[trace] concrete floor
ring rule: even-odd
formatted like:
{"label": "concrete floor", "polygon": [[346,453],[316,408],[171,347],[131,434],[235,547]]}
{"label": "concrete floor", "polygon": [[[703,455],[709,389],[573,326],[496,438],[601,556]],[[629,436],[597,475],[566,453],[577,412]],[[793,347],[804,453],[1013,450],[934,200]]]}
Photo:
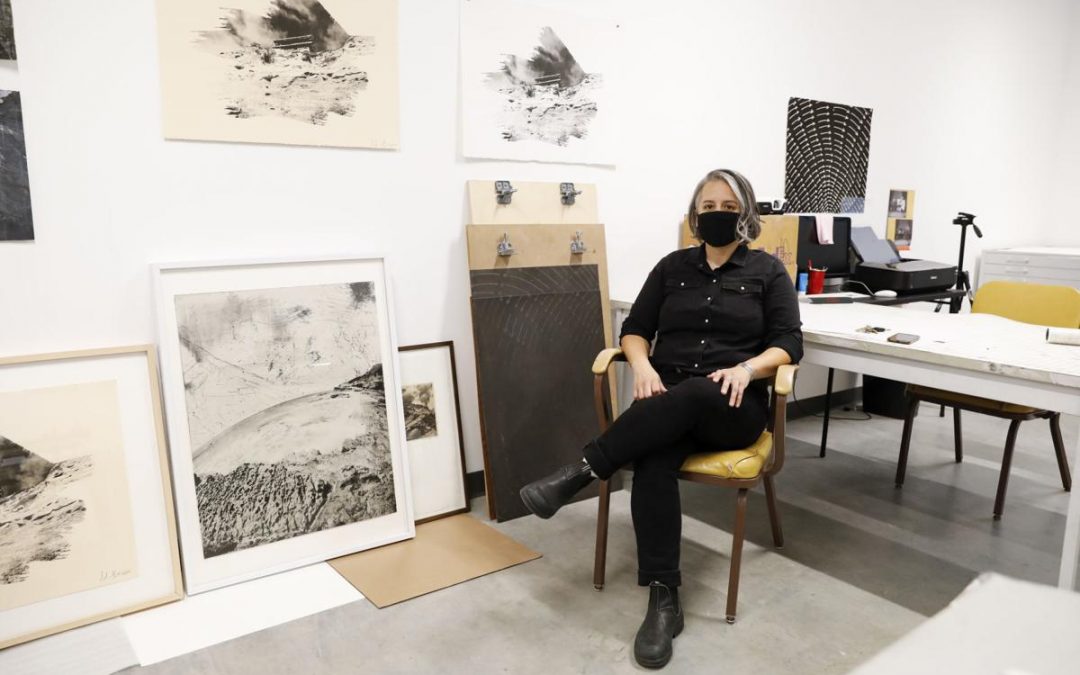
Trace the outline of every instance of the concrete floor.
{"label": "concrete floor", "polygon": [[[892,486],[901,422],[876,418],[868,422],[837,421],[832,428],[829,457],[816,457],[821,420],[806,418],[789,423],[789,462],[777,481],[787,546],[781,553],[771,549],[764,503],[759,494],[751,497],[737,624],[726,625],[724,614],[733,494],[725,490],[684,483],[683,598],[688,620],[666,672],[844,673],[947,604],[979,571],[990,570],[1047,583],[1055,577],[1067,499],[1058,482],[1045,422],[1027,422],[1021,432],[1004,521],[993,523],[990,515],[1006,425],[969,415],[965,435],[967,459],[961,466],[952,462],[951,418],[941,419],[926,405],[917,423],[907,482],[901,491]],[[545,555],[542,559],[379,611],[364,600],[137,671],[149,675],[196,672],[209,674],[322,672],[331,673],[618,673],[642,670],[633,663],[632,642],[648,598],[635,584],[635,549],[629,517],[629,494],[621,491],[613,499],[607,588],[598,594],[590,587],[596,500],[570,505],[548,522],[529,517],[494,526]],[[1077,419],[1065,422],[1066,440],[1076,439]],[[473,514],[483,518],[479,500]]]}

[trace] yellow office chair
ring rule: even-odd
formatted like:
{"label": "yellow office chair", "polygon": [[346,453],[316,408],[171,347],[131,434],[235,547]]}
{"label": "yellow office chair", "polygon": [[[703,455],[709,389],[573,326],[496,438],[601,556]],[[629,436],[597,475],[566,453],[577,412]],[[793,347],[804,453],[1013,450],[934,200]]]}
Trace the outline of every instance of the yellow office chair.
{"label": "yellow office chair", "polygon": [[[780,367],[771,381],[770,415],[767,428],[753,445],[745,449],[716,452],[703,452],[691,455],[684,461],[679,474],[680,479],[717,486],[737,488],[736,513],[729,577],[726,617],[728,623],[735,622],[748,490],[763,482],[774,544],[778,549],[783,547],[783,538],[772,478],[783,467],[786,417],[786,398],[792,391],[798,366],[785,365]],[[627,360],[620,348],[609,348],[600,352],[593,363],[595,404],[601,430],[606,430],[614,420],[607,379],[610,367],[614,362]],[[603,589],[605,579],[610,487],[607,481],[601,481],[594,567],[594,588],[599,591]]]}
{"label": "yellow office chair", "polygon": [[[1064,490],[1071,490],[1071,476],[1061,431],[1059,413],[916,385],[908,385],[907,392],[909,397],[896,476],[896,487],[901,487],[904,481],[914,419],[919,403],[925,401],[953,408],[955,457],[957,464],[962,461],[961,411],[965,410],[1011,420],[1006,441],[993,512],[995,521],[1002,516],[1012,458],[1020,422],[1038,418],[1049,420],[1053,445]],[[980,286],[972,307],[972,313],[988,313],[1021,322],[1047,326],[1073,328],[1080,327],[1080,291],[1072,287],[1004,281],[994,281]]]}

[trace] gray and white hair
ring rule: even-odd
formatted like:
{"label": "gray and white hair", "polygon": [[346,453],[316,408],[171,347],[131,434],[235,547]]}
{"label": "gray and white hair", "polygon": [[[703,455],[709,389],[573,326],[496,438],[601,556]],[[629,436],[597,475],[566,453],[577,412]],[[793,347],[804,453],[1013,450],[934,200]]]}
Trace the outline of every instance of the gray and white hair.
{"label": "gray and white hair", "polygon": [[708,173],[698,183],[691,198],[687,215],[690,229],[695,238],[701,240],[697,227],[697,201],[705,185],[711,182],[722,180],[728,184],[738,201],[740,209],[740,216],[736,229],[738,240],[742,243],[750,243],[761,234],[761,225],[757,207],[755,194],[752,185],[743,175],[735,171],[727,169],[716,169]]}

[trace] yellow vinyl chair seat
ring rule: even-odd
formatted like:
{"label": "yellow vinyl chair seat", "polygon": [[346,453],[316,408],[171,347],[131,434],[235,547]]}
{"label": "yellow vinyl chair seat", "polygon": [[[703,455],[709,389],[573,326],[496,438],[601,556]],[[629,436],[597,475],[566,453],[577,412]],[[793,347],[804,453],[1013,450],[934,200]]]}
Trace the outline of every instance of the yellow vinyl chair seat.
{"label": "yellow vinyl chair seat", "polygon": [[743,479],[752,479],[758,477],[766,466],[773,450],[773,434],[767,430],[750,446],[743,449],[727,451],[698,453],[688,456],[681,468],[682,472],[708,475],[722,478]]}
{"label": "yellow vinyl chair seat", "polygon": [[921,399],[928,400],[945,405],[955,405],[960,407],[993,413],[1016,414],[1020,415],[1035,414],[1041,411],[1036,408],[1003,402],[971,395],[963,394],[917,385],[909,385],[908,392]]}

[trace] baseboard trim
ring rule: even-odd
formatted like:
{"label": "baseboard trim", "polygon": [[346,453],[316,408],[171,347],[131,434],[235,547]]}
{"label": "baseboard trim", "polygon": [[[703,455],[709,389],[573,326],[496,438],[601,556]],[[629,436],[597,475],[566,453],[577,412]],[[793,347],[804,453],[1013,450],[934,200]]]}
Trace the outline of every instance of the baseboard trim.
{"label": "baseboard trim", "polygon": [[[806,399],[793,400],[793,397],[789,399],[786,408],[788,419],[795,419],[824,413],[826,396],[824,394]],[[862,386],[833,392],[831,404],[834,409],[839,406],[851,405],[860,400],[862,396]]]}

